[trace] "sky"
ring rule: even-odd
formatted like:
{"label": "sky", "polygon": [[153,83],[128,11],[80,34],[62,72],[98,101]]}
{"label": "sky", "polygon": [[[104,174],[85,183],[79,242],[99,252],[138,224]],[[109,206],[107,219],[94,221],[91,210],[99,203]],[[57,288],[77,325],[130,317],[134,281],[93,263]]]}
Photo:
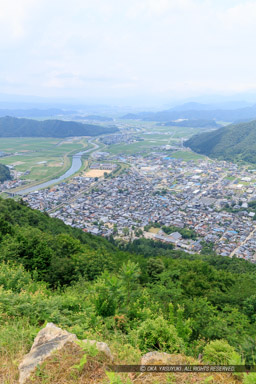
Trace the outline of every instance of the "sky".
{"label": "sky", "polygon": [[0,0],[0,93],[14,95],[32,95],[36,97],[73,99],[88,102],[155,103],[207,94],[233,95],[248,92],[256,92],[256,52],[255,48],[256,26],[256,0],[82,0]]}

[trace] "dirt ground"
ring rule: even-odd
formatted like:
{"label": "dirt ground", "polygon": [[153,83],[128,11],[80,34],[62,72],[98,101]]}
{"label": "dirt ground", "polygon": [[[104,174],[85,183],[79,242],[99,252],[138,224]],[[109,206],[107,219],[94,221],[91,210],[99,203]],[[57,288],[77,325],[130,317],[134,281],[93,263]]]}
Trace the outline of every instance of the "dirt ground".
{"label": "dirt ground", "polygon": [[103,176],[105,172],[108,173],[112,173],[110,172],[112,171],[108,170],[92,169],[88,171],[83,174],[84,177],[101,177]]}

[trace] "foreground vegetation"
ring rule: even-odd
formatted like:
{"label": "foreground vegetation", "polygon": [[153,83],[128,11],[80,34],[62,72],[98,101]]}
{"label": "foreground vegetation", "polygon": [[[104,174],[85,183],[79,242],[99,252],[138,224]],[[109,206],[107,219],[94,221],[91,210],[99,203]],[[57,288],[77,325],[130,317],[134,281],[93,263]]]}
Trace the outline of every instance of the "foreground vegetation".
{"label": "foreground vegetation", "polygon": [[137,363],[142,354],[152,350],[158,350],[195,358],[202,352],[205,363],[254,363],[256,356],[255,340],[256,328],[256,266],[243,260],[185,254],[171,249],[163,245],[142,239],[132,244],[116,246],[114,242],[87,234],[80,230],[67,226],[62,222],[14,201],[0,199],[0,208],[0,367],[6,376],[17,369],[18,360],[28,351],[37,332],[47,322],[51,322],[78,335],[81,339],[90,338],[109,343],[120,362]]}

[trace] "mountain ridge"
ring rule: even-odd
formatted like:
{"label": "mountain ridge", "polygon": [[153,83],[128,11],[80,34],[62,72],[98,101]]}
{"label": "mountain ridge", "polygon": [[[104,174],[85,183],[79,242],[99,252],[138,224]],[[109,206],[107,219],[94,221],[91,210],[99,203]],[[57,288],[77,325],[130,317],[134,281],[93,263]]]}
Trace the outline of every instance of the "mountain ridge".
{"label": "mountain ridge", "polygon": [[5,117],[0,117],[0,137],[60,137],[83,136],[95,136],[110,133],[117,132],[118,130],[117,126],[106,127],[98,125],[86,124],[81,123],[72,121],[52,120],[46,120],[40,121],[31,119],[21,118],[7,116]]}
{"label": "mountain ridge", "polygon": [[190,109],[192,108],[187,109],[173,108],[157,112],[143,112],[136,114],[127,114],[122,117],[124,119],[137,119],[145,121],[150,121],[165,122],[173,120],[182,119],[197,119],[212,120],[223,121],[233,123],[237,121],[244,120],[251,120],[256,118],[256,104],[248,107],[233,109]]}

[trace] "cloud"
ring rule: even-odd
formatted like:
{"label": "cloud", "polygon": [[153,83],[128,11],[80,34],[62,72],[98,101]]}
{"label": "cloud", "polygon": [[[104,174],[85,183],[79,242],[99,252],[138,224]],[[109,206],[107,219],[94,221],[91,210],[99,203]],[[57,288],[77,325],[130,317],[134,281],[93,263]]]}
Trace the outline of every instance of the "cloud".
{"label": "cloud", "polygon": [[223,18],[229,27],[234,28],[234,27],[238,28],[242,27],[247,29],[251,27],[255,28],[256,18],[256,2],[248,1],[250,2],[242,2],[239,4],[235,6],[228,9],[225,13]]}
{"label": "cloud", "polygon": [[19,0],[21,1],[13,0],[0,0],[0,23],[1,39],[3,42],[4,38],[7,40],[11,39],[16,40],[21,38],[25,36],[26,32],[26,23],[29,18],[29,14],[33,9],[36,4],[36,0]]}
{"label": "cloud", "polygon": [[75,0],[71,3],[67,0],[0,0],[0,48],[2,53],[1,64],[1,79],[11,91],[15,91],[15,81],[19,90],[22,84],[25,93],[34,93],[38,95],[53,93],[70,96],[87,97],[91,95],[124,97],[128,93],[136,95],[168,93],[195,93],[210,90],[223,92],[250,88],[254,86],[256,55],[254,48],[254,37],[256,33],[256,1],[228,0],[95,0]]}

